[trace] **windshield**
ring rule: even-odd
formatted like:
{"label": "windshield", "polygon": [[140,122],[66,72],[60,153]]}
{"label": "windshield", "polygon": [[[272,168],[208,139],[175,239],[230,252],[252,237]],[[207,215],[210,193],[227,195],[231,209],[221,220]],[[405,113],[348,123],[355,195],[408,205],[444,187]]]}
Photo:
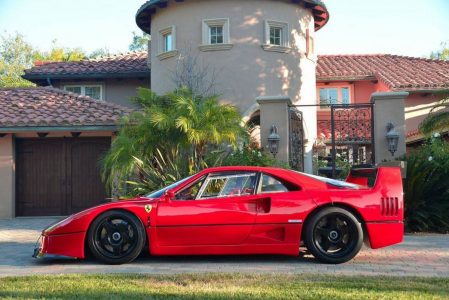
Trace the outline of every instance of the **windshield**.
{"label": "windshield", "polygon": [[360,186],[356,184],[350,183],[344,181],[328,178],[300,172],[295,171],[295,172],[305,176],[307,176],[326,183],[334,186],[341,187],[351,188],[356,189],[360,188]]}
{"label": "windshield", "polygon": [[145,197],[150,198],[159,198],[163,196],[166,191],[174,188],[181,184],[189,179],[195,175],[193,175],[188,177],[171,184],[171,185],[165,187],[159,190],[158,190],[146,195]]}

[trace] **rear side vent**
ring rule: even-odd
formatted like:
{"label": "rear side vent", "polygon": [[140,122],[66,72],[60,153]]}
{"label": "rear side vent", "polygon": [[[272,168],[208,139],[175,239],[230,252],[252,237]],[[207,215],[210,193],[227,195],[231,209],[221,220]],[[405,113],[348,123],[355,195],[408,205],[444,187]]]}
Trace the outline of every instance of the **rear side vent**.
{"label": "rear side vent", "polygon": [[381,200],[381,215],[384,216],[398,216],[399,210],[399,202],[398,197],[382,197]]}

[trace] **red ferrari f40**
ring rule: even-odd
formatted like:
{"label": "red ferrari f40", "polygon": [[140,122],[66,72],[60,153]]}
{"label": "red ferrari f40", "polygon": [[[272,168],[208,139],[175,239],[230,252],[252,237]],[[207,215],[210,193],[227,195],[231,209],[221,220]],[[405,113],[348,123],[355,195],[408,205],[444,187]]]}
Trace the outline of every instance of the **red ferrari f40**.
{"label": "red ferrari f40", "polygon": [[403,194],[400,168],[387,167],[353,170],[345,182],[277,168],[235,166],[210,168],[143,197],[100,205],[72,215],[44,229],[34,253],[35,258],[50,254],[82,259],[90,254],[107,264],[120,264],[132,261],[144,250],[153,255],[206,255],[271,254],[296,255],[307,249],[318,260],[327,263],[343,263],[353,258],[360,250],[364,241],[370,247],[374,249],[400,243],[403,239]]}

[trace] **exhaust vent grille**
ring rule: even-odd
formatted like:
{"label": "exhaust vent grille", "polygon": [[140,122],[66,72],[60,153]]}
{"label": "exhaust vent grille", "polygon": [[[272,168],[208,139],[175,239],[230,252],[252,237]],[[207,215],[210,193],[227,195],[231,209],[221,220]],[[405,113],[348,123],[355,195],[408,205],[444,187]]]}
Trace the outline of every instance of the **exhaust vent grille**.
{"label": "exhaust vent grille", "polygon": [[398,197],[382,197],[381,200],[381,215],[384,216],[398,216],[399,212],[399,202]]}

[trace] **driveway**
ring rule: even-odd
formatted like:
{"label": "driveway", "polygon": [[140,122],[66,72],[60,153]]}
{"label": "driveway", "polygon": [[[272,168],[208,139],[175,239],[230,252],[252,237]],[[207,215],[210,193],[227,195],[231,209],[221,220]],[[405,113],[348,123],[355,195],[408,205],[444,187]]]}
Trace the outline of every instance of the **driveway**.
{"label": "driveway", "polygon": [[269,273],[297,273],[320,274],[349,275],[421,276],[440,276],[449,277],[449,235],[408,235],[402,244],[382,249],[374,250],[364,248],[355,259],[347,263],[339,265],[329,265],[318,263],[309,255],[302,257],[271,256],[221,256],[179,257],[154,257],[144,254],[133,263],[117,266],[111,266],[99,264],[94,261],[33,259],[31,255],[36,241],[41,230],[47,225],[58,219],[52,218],[19,218],[11,220],[0,220],[0,276],[47,274],[91,273],[130,273],[153,274],[193,273],[216,272]]}

